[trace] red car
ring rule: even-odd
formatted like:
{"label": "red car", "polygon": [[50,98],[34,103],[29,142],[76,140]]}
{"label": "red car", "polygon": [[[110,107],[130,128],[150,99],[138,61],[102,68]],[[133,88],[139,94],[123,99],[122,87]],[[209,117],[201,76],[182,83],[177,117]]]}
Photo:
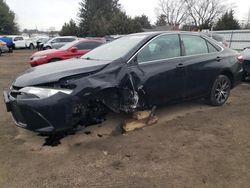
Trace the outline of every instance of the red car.
{"label": "red car", "polygon": [[81,56],[85,54],[95,48],[103,44],[103,42],[98,40],[89,40],[83,39],[85,40],[79,40],[69,43],[62,47],[58,49],[53,49],[42,51],[36,52],[31,56],[30,60],[30,64],[32,67],[40,65],[57,61],[64,60],[72,58]]}

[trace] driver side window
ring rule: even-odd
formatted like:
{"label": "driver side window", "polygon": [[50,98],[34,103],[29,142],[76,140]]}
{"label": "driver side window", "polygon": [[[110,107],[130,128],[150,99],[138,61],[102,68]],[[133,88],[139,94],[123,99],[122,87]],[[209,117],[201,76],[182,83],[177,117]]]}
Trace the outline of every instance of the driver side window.
{"label": "driver side window", "polygon": [[179,36],[176,34],[165,34],[167,35],[160,36],[154,39],[141,50],[137,55],[137,59],[138,63],[142,63],[146,62],[153,61],[161,60],[170,58],[179,57],[181,53],[180,46]]}

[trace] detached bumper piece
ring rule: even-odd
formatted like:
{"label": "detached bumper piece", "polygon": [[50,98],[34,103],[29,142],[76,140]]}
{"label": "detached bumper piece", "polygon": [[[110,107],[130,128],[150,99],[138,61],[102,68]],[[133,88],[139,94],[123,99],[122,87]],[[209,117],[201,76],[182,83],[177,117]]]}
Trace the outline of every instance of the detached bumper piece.
{"label": "detached bumper piece", "polygon": [[30,99],[20,99],[14,98],[10,93],[9,95],[5,90],[4,95],[4,100],[6,105],[7,111],[12,113],[13,118],[17,126],[23,128],[40,133],[48,134],[52,134],[69,130],[73,128],[75,123],[79,121],[80,117],[76,119],[76,117],[72,115],[73,109],[73,103],[72,96],[67,95],[62,93],[59,93],[51,97],[44,99],[36,99],[38,98]]}

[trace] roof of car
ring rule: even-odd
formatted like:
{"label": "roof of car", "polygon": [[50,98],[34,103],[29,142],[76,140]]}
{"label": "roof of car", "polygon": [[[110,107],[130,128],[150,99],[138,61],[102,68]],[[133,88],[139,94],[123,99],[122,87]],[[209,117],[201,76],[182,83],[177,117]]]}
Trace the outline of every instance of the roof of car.
{"label": "roof of car", "polygon": [[163,34],[188,34],[197,35],[201,35],[205,36],[203,35],[207,36],[205,34],[201,32],[197,32],[183,31],[157,31],[153,32],[145,32],[130,34],[133,35],[144,35],[151,36],[155,36]]}

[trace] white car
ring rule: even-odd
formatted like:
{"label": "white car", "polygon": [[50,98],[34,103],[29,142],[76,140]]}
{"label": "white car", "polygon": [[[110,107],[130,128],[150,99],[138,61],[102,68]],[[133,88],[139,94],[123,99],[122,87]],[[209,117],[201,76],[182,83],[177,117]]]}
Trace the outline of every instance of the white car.
{"label": "white car", "polygon": [[6,36],[10,38],[11,38],[14,44],[14,48],[26,48],[26,41],[24,37],[20,35],[13,35],[9,36]]}
{"label": "white car", "polygon": [[26,42],[26,47],[30,49],[35,49],[37,46],[37,41],[41,39],[49,39],[49,37],[45,36],[36,36],[38,37],[29,38],[25,40]]}

